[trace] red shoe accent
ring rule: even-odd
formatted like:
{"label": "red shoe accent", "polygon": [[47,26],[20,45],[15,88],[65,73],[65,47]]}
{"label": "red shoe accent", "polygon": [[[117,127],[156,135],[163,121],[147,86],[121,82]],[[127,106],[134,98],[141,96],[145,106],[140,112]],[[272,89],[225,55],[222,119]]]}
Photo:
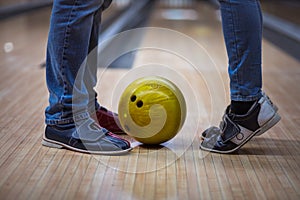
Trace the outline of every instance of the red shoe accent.
{"label": "red shoe accent", "polygon": [[115,134],[126,134],[121,128],[121,126],[118,118],[118,114],[115,113],[110,111],[103,107],[100,107],[96,112],[98,123],[99,121],[99,125],[105,128],[111,132]]}
{"label": "red shoe accent", "polygon": [[110,135],[110,136],[120,140],[122,140],[127,143],[128,146],[131,146],[131,143],[127,140],[116,135],[110,132],[106,133],[109,135]]}

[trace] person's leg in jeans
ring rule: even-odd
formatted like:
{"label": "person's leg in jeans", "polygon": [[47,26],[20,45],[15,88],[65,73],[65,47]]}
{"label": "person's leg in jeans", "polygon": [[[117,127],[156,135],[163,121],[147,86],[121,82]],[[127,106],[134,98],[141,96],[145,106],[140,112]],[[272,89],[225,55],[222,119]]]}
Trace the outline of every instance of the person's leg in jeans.
{"label": "person's leg in jeans", "polygon": [[[89,99],[93,100],[94,96],[97,97],[97,93],[94,90],[97,80],[97,75],[96,77],[97,69],[98,53],[97,49],[100,30],[100,23],[101,19],[102,9],[101,9],[94,13],[93,24],[91,32],[89,47],[88,51],[89,55],[87,59],[87,63],[88,67],[85,70],[83,77],[84,82],[90,95]],[[104,107],[99,105],[96,98],[95,103],[96,117],[100,125],[101,126],[116,134],[126,134],[120,127],[119,119],[117,114],[112,112],[108,110]],[[104,1],[103,9],[109,6],[111,0]]]}
{"label": "person's leg in jeans", "polygon": [[[96,94],[93,88],[96,83],[96,60],[97,54],[86,59],[89,53],[97,46],[98,26],[101,19],[101,13],[108,1],[98,0],[87,1],[81,0],[54,0],[51,17],[47,48],[46,73],[47,85],[49,92],[49,105],[45,110],[47,126],[43,140],[43,145],[60,148],[63,147],[82,152],[106,154],[122,153],[130,150],[130,144],[126,141],[117,137],[107,130],[98,125],[94,118],[91,117],[91,113],[95,113],[99,106],[96,100]],[[76,86],[75,82],[81,83],[80,88]],[[74,91],[77,91],[77,95],[74,99]]]}
{"label": "person's leg in jeans", "polygon": [[[232,109],[237,113],[242,114],[248,110],[255,100],[261,97],[262,78],[261,67],[262,19],[262,17],[259,2],[256,0],[246,0],[242,1],[221,1],[221,9],[223,30],[227,51],[229,62],[228,72],[230,77],[230,93],[231,91]],[[238,108],[236,107],[245,107],[245,109]],[[238,102],[246,102],[243,104]]]}
{"label": "person's leg in jeans", "polygon": [[230,79],[230,89],[231,105],[226,109],[225,114],[219,128],[213,127],[206,130],[203,134],[206,137],[201,145],[201,149],[222,153],[229,153],[237,150],[247,142],[255,135],[261,134],[270,128],[278,122],[280,118],[277,113],[277,109],[266,95],[261,92],[262,84],[261,53],[262,49],[262,17],[259,0],[220,0],[220,5],[224,37],[229,61],[228,72]]}

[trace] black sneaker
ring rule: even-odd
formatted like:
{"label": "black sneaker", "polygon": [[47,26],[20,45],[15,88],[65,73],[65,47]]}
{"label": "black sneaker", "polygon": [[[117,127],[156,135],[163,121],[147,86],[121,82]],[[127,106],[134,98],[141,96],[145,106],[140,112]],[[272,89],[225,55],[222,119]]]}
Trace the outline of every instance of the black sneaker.
{"label": "black sneaker", "polygon": [[119,137],[110,132],[106,129],[101,127],[92,119],[89,119],[84,121],[76,127],[75,124],[59,125],[47,125],[46,127],[45,134],[43,139],[42,144],[49,147],[58,148],[64,148],[84,153],[99,154],[111,155],[122,154],[127,152],[131,150],[130,143],[126,140]]}
{"label": "black sneaker", "polygon": [[[201,134],[201,139],[206,139],[204,138],[208,137],[207,133],[210,133],[210,138],[211,136],[211,134],[216,133],[218,133],[218,131],[212,131],[218,129],[218,127],[214,126],[212,126]],[[266,94],[265,92],[262,92],[262,94],[266,101],[270,102],[269,103],[272,107],[277,114],[278,108],[274,103],[273,105],[273,103],[270,99]],[[257,135],[254,136],[259,136],[266,132],[267,131],[261,131],[255,134]],[[220,125],[222,122],[221,120]],[[225,113],[226,115],[226,110]]]}
{"label": "black sneaker", "polygon": [[248,112],[244,115],[236,115],[230,112],[230,106],[228,106],[223,117],[223,121],[221,122],[220,127],[211,127],[205,131],[202,135],[206,135],[200,146],[200,148],[204,150],[209,151],[220,153],[231,153],[239,149],[255,135],[260,135],[268,130],[272,127],[281,119],[277,112],[278,108],[274,106],[266,95],[264,95],[256,102],[255,102]]}

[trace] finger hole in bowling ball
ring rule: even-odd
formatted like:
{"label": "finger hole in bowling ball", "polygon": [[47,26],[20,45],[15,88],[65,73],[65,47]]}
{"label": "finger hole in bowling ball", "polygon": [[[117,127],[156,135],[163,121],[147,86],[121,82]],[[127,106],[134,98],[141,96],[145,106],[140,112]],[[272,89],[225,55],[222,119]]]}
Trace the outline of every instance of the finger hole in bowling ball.
{"label": "finger hole in bowling ball", "polygon": [[141,108],[143,105],[143,101],[139,100],[136,104],[138,108]]}
{"label": "finger hole in bowling ball", "polygon": [[133,103],[136,99],[136,96],[134,95],[131,96],[131,100]]}

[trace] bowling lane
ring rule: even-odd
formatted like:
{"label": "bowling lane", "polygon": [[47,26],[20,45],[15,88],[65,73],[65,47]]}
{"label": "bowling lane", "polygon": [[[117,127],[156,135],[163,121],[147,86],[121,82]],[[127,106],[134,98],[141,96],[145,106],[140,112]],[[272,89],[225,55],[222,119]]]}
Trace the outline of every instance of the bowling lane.
{"label": "bowling lane", "polygon": [[290,22],[299,26],[300,26],[300,15],[299,11],[300,7],[300,2],[297,0],[276,0],[278,1],[270,0],[265,0],[261,1],[262,10],[267,13],[275,16]]}
{"label": "bowling lane", "polygon": [[[1,29],[0,36],[0,44],[1,48],[0,61],[1,69],[5,69],[7,67],[17,68],[21,68],[28,67],[29,62],[31,64],[37,65],[43,61],[45,57],[45,47],[49,24],[49,17],[51,12],[51,8],[44,8],[37,11],[31,12],[2,20],[0,22]],[[24,62],[28,62],[25,65]]]}
{"label": "bowling lane", "polygon": [[[51,6],[43,8],[21,14],[11,17],[5,19],[0,21],[1,32],[0,33],[0,46],[1,50],[0,59],[0,66],[8,66],[20,68],[19,62],[23,67],[27,67],[33,65],[38,65],[44,62],[45,56],[47,37],[49,26],[49,22],[51,11]],[[118,0],[113,2],[107,11],[103,12],[102,22],[107,24],[110,20],[114,19],[114,17],[130,4],[131,1],[122,1]]]}
{"label": "bowling lane", "polygon": [[[224,156],[208,154],[203,157],[203,152],[199,150],[199,135],[209,124],[218,125],[224,110],[229,101],[229,82],[227,72],[227,59],[220,21],[220,13],[209,4],[203,1],[191,2],[187,5],[181,5],[168,1],[158,1],[150,18],[148,26],[157,28],[145,29],[140,47],[136,52],[136,58],[131,69],[126,70],[116,69],[107,70],[99,81],[110,80],[109,84],[115,86],[111,92],[100,85],[99,89],[105,93],[100,95],[108,96],[115,95],[127,85],[119,84],[131,74],[131,81],[140,76],[155,74],[168,77],[183,89],[186,81],[191,91],[183,90],[187,103],[188,116],[180,139],[181,143],[173,142],[174,146],[163,148],[155,156],[148,154],[150,151],[140,146],[136,146],[132,153],[137,159],[136,163],[132,162],[131,166],[138,169],[142,166],[147,169],[154,165],[161,166],[168,162],[168,156],[173,153],[180,156],[182,152],[176,150],[189,146],[176,163],[157,173],[156,178],[151,176],[137,177],[141,187],[135,186],[128,187],[135,197],[153,196],[171,199],[175,196],[181,199],[196,199],[200,196],[205,199],[238,198],[248,197],[252,199],[262,197],[279,199],[283,196],[295,197],[299,195],[297,189],[299,181],[296,175],[292,166],[299,166],[298,157],[299,150],[295,145],[300,142],[297,135],[299,127],[299,114],[300,108],[297,103],[300,99],[299,91],[300,63],[282,50],[265,39],[263,41],[263,63],[264,89],[279,107],[283,119],[277,126],[261,138],[255,138],[248,143],[239,154]],[[194,51],[193,46],[189,39],[198,44],[202,50]],[[285,170],[286,163],[290,163],[289,170]],[[200,72],[194,69],[196,64],[200,68]],[[110,101],[100,98],[110,105]],[[275,174],[279,173],[283,176],[280,178]],[[109,88],[108,81],[103,82]],[[142,164],[140,160],[148,160]],[[290,182],[282,182],[281,178]],[[287,96],[286,91],[292,91]],[[272,179],[272,184],[266,184]],[[254,184],[258,187],[250,187]],[[210,56],[211,60],[206,58]]]}

